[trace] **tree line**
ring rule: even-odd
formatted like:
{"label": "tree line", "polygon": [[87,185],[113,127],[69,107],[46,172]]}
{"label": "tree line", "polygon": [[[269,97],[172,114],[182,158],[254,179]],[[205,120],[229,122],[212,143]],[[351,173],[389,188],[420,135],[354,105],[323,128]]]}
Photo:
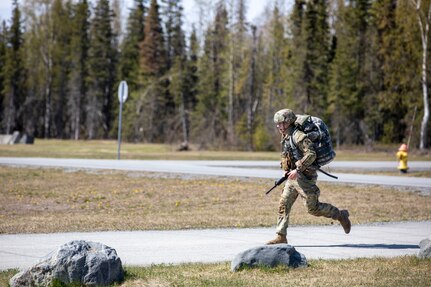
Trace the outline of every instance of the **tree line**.
{"label": "tree line", "polygon": [[182,2],[177,0],[135,0],[126,20],[122,22],[120,0],[23,0],[21,4],[14,0],[11,19],[2,22],[0,29],[0,133],[9,134],[16,130],[38,138],[83,139],[116,139],[119,108],[117,90],[120,80],[127,80],[130,95],[123,107],[123,138],[130,142],[171,143],[192,143],[201,148],[225,148],[245,150],[273,150],[278,148],[278,136],[272,120],[273,113],[287,106],[299,114],[310,114],[325,119],[337,146],[355,144],[371,146],[375,143],[399,143],[411,140],[410,145],[425,149],[429,140],[428,125],[429,51],[428,42],[431,13],[431,1],[401,0],[294,0],[289,10],[276,0],[257,25],[246,20],[247,0],[194,1],[202,16],[189,31],[185,32]]}

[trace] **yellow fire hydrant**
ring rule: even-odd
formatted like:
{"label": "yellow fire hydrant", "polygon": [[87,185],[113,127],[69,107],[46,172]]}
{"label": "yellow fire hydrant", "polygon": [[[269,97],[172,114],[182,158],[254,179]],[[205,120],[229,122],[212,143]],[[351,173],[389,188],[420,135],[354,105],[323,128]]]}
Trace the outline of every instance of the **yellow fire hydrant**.
{"label": "yellow fire hydrant", "polygon": [[399,161],[398,170],[402,173],[407,173],[408,168],[407,164],[408,158],[408,146],[405,144],[401,144],[401,145],[399,148],[397,154],[396,152],[396,156]]}

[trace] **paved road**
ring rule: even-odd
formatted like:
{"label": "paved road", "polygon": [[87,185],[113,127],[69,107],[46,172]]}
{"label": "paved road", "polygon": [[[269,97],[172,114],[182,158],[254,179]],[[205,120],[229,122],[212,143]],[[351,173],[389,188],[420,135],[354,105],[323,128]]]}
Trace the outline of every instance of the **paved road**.
{"label": "paved road", "polygon": [[[259,246],[275,236],[273,228],[254,228],[252,229],[221,229],[199,230],[163,231],[132,231],[80,233],[30,234],[8,235],[0,235],[0,270],[12,268],[27,268],[33,265],[41,259],[51,255],[59,246],[72,240],[86,240],[100,242],[116,249],[124,265],[146,266],[153,264],[172,264],[188,262],[216,262],[231,261],[239,253],[247,249]],[[297,250],[305,255],[307,259],[338,259],[368,257],[390,257],[406,255],[416,255],[419,251],[419,242],[431,235],[431,220],[422,222],[403,222],[353,226],[350,234],[346,235],[339,225],[325,226],[291,227],[288,231],[289,244],[293,245]]]}
{"label": "paved road", "polygon": [[[25,268],[31,266],[39,260],[49,255],[61,245],[69,241],[77,239],[91,240],[103,243],[116,249],[124,264],[129,265],[145,265],[165,263],[200,262],[216,262],[232,260],[236,254],[249,248],[258,246],[274,237],[274,228],[258,228],[256,229],[229,229],[170,231],[135,231],[80,233],[30,234],[0,235],[0,270],[11,268]],[[334,259],[381,256],[386,257],[417,254],[419,241],[431,235],[431,220],[422,222],[408,222],[353,226],[352,231],[349,235],[345,235],[340,226],[306,227],[293,227],[289,229],[289,243],[310,259]],[[280,171],[271,169],[278,162],[270,161],[261,162],[243,161],[170,161],[95,160],[31,158],[0,158],[0,165],[76,168],[101,169],[111,169],[223,176],[245,177],[276,178],[280,177]],[[338,182],[395,185],[430,189],[431,179],[404,177],[372,176],[337,174],[340,178]],[[431,171],[430,162],[412,163],[410,167]],[[370,162],[362,163],[344,163],[343,169],[348,166],[356,169],[361,166],[370,167]],[[378,170],[391,167],[386,163],[373,162],[371,166]],[[333,180],[321,174],[321,180]]]}
{"label": "paved road", "polygon": [[[0,158],[0,165],[30,166],[51,167],[76,168],[99,169],[108,169],[142,171],[174,173],[200,175],[206,175],[240,177],[269,178],[274,179],[278,178],[282,175],[279,169],[272,169],[269,167],[277,167],[279,162],[273,161],[184,161],[174,160],[170,161],[166,160],[111,160],[77,159],[37,158]],[[319,175],[319,180],[342,183],[367,184],[373,184],[405,187],[423,189],[427,190],[431,188],[431,178],[426,178],[395,176],[384,176],[355,174],[337,173],[338,180],[333,179],[324,175]],[[374,170],[386,170],[390,167],[390,163],[386,162],[334,162],[332,166],[337,166],[349,167],[353,169],[373,167]],[[412,169],[431,170],[431,162],[408,162]]]}

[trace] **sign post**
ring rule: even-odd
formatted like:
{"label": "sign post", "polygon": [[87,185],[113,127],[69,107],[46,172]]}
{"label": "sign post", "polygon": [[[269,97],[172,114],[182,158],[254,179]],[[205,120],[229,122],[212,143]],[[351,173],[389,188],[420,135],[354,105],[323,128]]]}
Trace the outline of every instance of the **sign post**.
{"label": "sign post", "polygon": [[119,118],[118,137],[118,146],[117,159],[120,160],[120,150],[121,140],[122,120],[122,109],[123,103],[127,100],[128,94],[128,86],[126,81],[121,81],[118,90],[118,94],[120,105]]}

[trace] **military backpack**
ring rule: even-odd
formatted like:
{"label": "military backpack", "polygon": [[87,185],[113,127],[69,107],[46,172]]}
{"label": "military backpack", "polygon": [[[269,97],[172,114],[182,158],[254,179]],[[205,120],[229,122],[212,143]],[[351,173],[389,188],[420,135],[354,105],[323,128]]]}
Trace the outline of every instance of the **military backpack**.
{"label": "military backpack", "polygon": [[301,151],[296,147],[296,143],[293,142],[294,134],[299,131],[301,131],[313,142],[316,155],[316,159],[314,163],[319,167],[323,166],[328,164],[335,158],[336,154],[333,148],[331,139],[328,128],[322,119],[315,117],[307,115],[297,115],[297,118],[294,124],[295,126],[292,136],[290,138],[290,145],[293,150],[293,154],[296,159],[302,158]]}

